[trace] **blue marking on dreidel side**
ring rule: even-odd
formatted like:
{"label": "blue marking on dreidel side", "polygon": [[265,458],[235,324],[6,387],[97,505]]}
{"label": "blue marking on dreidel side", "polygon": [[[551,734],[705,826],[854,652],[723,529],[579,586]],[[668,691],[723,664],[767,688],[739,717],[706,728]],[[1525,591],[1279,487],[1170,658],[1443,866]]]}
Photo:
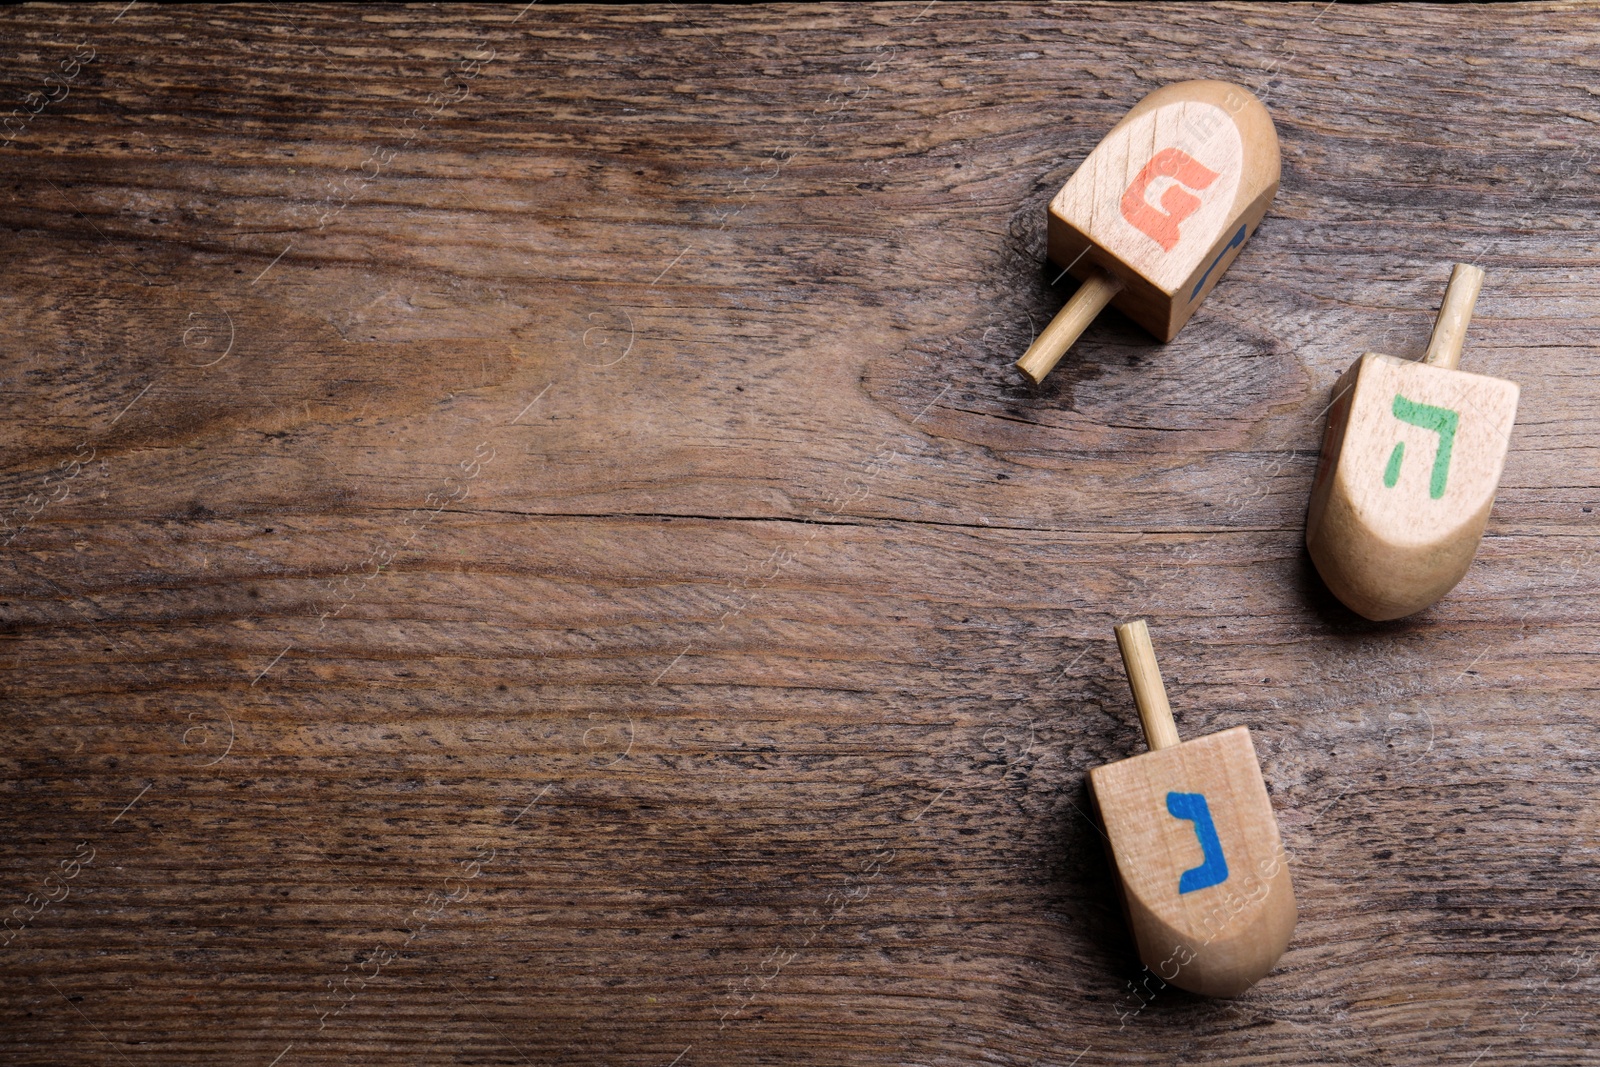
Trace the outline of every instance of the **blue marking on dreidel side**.
{"label": "blue marking on dreidel side", "polygon": [[1181,792],[1168,792],[1166,802],[1169,813],[1176,818],[1191,821],[1203,853],[1203,862],[1198,866],[1182,873],[1179,882],[1179,895],[1208,888],[1225,882],[1229,876],[1228,866],[1204,794]]}
{"label": "blue marking on dreidel side", "polygon": [[1223,249],[1201,277],[1192,291],[1190,299],[1192,302],[1202,289],[1208,277],[1228,251],[1239,246],[1245,241],[1247,226],[1242,224],[1240,229]]}

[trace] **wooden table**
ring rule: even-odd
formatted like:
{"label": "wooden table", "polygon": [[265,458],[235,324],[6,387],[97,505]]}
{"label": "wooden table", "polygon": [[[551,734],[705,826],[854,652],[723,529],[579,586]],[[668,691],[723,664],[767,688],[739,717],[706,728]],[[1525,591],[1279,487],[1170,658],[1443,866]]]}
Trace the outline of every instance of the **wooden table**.
{"label": "wooden table", "polygon": [[[1597,462],[1599,7],[978,6],[918,3],[868,8],[12,8],[0,13],[8,145],[2,149],[5,729],[1,1058],[8,1064],[703,1064],[1600,1063],[1600,777]],[[1489,272],[1462,366],[1522,383],[1518,424],[1489,533],[1468,578],[1434,609],[1396,624],[1367,624],[1331,600],[1303,553],[1303,518],[1331,382],[1363,350],[1420,355],[1452,261]],[[1148,616],[1184,735],[1250,725],[1292,860],[1301,920],[1279,969],[1238,1001],[1211,1002],[1142,982],[1086,799],[1087,768],[1143,750],[1111,625]],[[1238,81],[1269,104],[1283,140],[1283,190],[1240,260],[1178,340],[1164,346],[1107,313],[1042,388],[1027,388],[1010,364],[1069,292],[1042,269],[1044,204],[1114,121],[1150,88],[1195,76]]]}

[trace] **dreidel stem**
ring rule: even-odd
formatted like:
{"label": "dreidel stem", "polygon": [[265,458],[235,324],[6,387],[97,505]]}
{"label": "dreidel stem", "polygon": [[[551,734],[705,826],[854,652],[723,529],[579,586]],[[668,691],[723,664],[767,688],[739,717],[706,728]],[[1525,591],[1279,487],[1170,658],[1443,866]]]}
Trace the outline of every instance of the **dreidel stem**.
{"label": "dreidel stem", "polygon": [[1454,267],[1444,298],[1436,318],[1423,363],[1448,369],[1456,369],[1460,361],[1466,330],[1484,280],[1484,271],[1470,264],[1456,263]]}
{"label": "dreidel stem", "polygon": [[1115,633],[1150,750],[1156,751],[1177,746],[1180,742],[1157,663],[1146,622],[1142,619],[1116,626]]}
{"label": "dreidel stem", "polygon": [[1036,384],[1042,382],[1071,346],[1122,287],[1121,280],[1098,266],[1091,266],[1080,287],[1036,339],[1015,365]]}

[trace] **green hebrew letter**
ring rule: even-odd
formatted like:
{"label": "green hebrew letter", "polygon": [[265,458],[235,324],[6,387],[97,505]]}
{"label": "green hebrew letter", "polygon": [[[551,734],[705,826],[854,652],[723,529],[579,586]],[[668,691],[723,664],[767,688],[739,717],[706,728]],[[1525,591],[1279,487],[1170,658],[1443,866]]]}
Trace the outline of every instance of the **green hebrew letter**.
{"label": "green hebrew letter", "polygon": [[1395,445],[1390,455],[1384,474],[1384,484],[1386,488],[1393,488],[1397,482],[1404,455],[1404,441],[1399,441]]}
{"label": "green hebrew letter", "polygon": [[[1392,405],[1392,414],[1400,420],[1439,434],[1439,441],[1430,481],[1430,497],[1437,500],[1444,495],[1451,458],[1454,438],[1459,421],[1459,414],[1454,410],[1413,402],[1396,393]],[[1396,484],[1404,454],[1404,442],[1398,442],[1391,453],[1384,477],[1385,486],[1391,488]]]}

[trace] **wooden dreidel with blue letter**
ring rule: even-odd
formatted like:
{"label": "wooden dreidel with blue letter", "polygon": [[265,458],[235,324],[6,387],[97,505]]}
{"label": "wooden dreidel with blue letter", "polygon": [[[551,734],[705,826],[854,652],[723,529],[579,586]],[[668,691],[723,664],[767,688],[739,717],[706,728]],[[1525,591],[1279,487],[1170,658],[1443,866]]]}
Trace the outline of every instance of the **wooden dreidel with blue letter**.
{"label": "wooden dreidel with blue letter", "polygon": [[1456,264],[1424,358],[1418,362],[1375,353],[1364,354],[1336,383],[1307,516],[1306,548],[1328,588],[1350,609],[1371,620],[1395,619],[1424,609],[1446,594],[1466,574],[1481,539],[1501,476],[1520,391],[1514,382],[1457,370],[1464,336],[1484,275],[1477,267]]}
{"label": "wooden dreidel with blue letter", "polygon": [[1044,378],[1108,302],[1162,341],[1170,341],[1204,300],[1259,223],[1279,187],[1280,155],[1276,131],[1266,108],[1246,89],[1221,81],[1189,81],[1165,86],[1144,97],[1101,141],[1052,200],[1048,210],[1047,239],[1049,260],[1083,284],[1016,364],[1036,384]]}
{"label": "wooden dreidel with blue letter", "polygon": [[1105,831],[1128,918],[1142,961],[1163,981],[1202,995],[1228,997],[1239,995],[1271,970],[1287,946],[1296,921],[1294,893],[1277,826],[1247,726],[1239,726],[1187,741],[1178,737],[1144,620],[1116,626],[1116,634],[1150,751],[1090,770],[1089,782]]}

